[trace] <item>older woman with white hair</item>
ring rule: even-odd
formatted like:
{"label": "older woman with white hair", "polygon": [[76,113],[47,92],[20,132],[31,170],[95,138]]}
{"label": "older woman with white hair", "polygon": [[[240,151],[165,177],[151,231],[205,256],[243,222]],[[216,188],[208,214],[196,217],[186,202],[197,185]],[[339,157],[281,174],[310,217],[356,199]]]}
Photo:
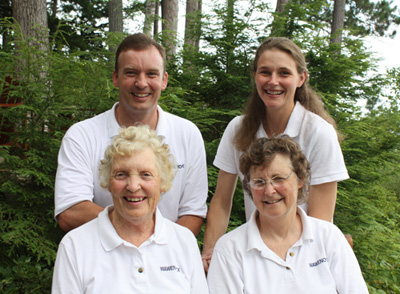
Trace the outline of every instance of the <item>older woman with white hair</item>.
{"label": "older woman with white hair", "polygon": [[53,277],[52,293],[209,293],[196,239],[188,229],[165,219],[156,207],[162,193],[168,191],[171,187],[174,176],[174,163],[168,148],[155,133],[146,126],[135,126],[127,128],[122,128],[106,151],[105,156],[100,165],[100,177],[102,186],[111,192],[113,199],[113,205],[106,207],[96,219],[70,232],[62,239],[58,250]]}

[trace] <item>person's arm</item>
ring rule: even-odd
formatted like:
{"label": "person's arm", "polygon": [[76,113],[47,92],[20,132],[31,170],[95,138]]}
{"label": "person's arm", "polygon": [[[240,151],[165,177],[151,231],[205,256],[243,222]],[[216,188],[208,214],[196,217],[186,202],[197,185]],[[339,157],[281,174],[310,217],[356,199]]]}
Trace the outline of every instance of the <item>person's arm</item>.
{"label": "person's arm", "polygon": [[[80,124],[76,124],[71,127],[64,136],[58,155],[58,164],[55,182],[55,189],[54,193],[55,205],[55,217],[58,222],[61,229],[65,231],[69,231],[97,217],[98,213],[104,209],[93,202],[95,185],[94,179],[97,178],[96,173],[97,167],[100,161],[102,151],[98,151],[95,147],[99,147],[103,143],[94,143],[93,137],[96,132],[90,130]],[[98,195],[100,199],[109,198],[111,204],[113,200],[107,191],[103,196]],[[108,205],[105,202],[104,206]]]}
{"label": "person's arm", "polygon": [[216,248],[212,261],[210,265],[210,270],[208,271],[207,280],[210,294],[231,293],[244,293],[243,270],[247,270],[254,271],[254,269],[240,269],[237,265],[236,267],[235,257],[230,255],[225,256],[221,252],[222,248]]}
{"label": "person's arm", "polygon": [[184,215],[178,219],[177,224],[181,225],[191,230],[196,237],[200,231],[203,222],[203,218],[198,216],[190,215]]}
{"label": "person's arm", "polygon": [[329,237],[328,235],[329,241],[324,235],[323,237],[326,242],[325,247],[328,260],[329,260],[331,275],[335,281],[337,293],[348,293],[367,294],[369,293],[358,262],[357,258],[352,249],[347,243],[341,231],[335,226],[328,231]]}
{"label": "person's arm", "polygon": [[216,189],[215,193],[210,203],[209,209],[206,220],[206,224],[204,242],[202,256],[204,269],[207,272],[215,244],[220,237],[225,234],[228,226],[232,205],[232,201],[237,181],[237,175],[220,170],[219,172]]}
{"label": "person's arm", "polygon": [[53,272],[52,283],[52,289],[51,293],[54,294],[77,293],[84,293],[85,290],[82,287],[81,282],[81,278],[78,273],[76,266],[76,261],[75,257],[67,247],[61,242],[59,246],[56,258]]}
{"label": "person's arm", "polygon": [[90,201],[83,201],[65,210],[58,215],[58,220],[60,228],[66,232],[71,230],[87,222],[88,222],[97,217],[100,212],[104,210],[104,208]]}
{"label": "person's arm", "polygon": [[309,198],[308,203],[308,215],[316,218],[332,222],[334,214],[337,195],[337,182],[329,182],[324,184],[314,185],[310,186]]}

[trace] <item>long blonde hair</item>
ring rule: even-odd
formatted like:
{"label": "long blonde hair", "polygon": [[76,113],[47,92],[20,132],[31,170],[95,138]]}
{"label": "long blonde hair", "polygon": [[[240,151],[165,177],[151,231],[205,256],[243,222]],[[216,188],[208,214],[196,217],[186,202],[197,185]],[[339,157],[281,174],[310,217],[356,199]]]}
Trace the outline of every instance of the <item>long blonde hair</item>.
{"label": "long blonde hair", "polygon": [[[240,151],[245,152],[255,138],[255,136],[260,124],[265,120],[267,115],[266,108],[255,87],[247,102],[243,113],[244,117],[240,126],[235,135],[233,142],[236,148]],[[260,57],[265,51],[275,49],[288,53],[293,58],[296,63],[298,73],[301,74],[307,72],[307,68],[305,58],[300,49],[294,42],[289,39],[282,37],[274,37],[266,39],[258,48],[253,63],[253,73],[257,72],[258,61]],[[337,130],[335,121],[334,120],[325,109],[321,97],[308,85],[308,76],[301,87],[296,89],[294,100],[299,102],[308,110],[320,116],[334,127],[340,139],[340,135]]]}

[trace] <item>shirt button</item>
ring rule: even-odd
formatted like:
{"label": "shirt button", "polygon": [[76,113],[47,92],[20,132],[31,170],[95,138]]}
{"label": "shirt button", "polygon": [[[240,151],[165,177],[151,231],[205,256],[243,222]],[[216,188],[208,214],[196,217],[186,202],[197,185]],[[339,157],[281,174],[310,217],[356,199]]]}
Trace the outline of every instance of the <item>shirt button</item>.
{"label": "shirt button", "polygon": [[138,271],[139,273],[143,273],[144,269],[143,271],[143,268],[139,268]]}
{"label": "shirt button", "polygon": [[290,270],[290,267],[287,266],[286,269],[289,270]]}
{"label": "shirt button", "polygon": [[290,256],[294,256],[294,253],[292,252],[289,253]]}

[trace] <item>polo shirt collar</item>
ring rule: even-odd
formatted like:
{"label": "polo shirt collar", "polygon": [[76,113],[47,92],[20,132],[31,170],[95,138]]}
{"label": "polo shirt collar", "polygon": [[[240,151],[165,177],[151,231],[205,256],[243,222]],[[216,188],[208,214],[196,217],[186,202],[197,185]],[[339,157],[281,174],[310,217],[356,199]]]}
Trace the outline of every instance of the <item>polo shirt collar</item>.
{"label": "polo shirt collar", "polygon": [[154,232],[147,241],[158,243],[156,244],[166,244],[168,240],[168,231],[166,227],[166,220],[162,215],[159,209],[157,207],[156,212],[156,217],[155,228]]}
{"label": "polo shirt collar", "polygon": [[157,135],[160,135],[165,137],[166,134],[168,129],[168,125],[166,115],[162,108],[159,106],[161,105],[157,105],[158,115],[158,121],[157,125],[156,130]]}
{"label": "polo shirt collar", "polygon": [[302,234],[300,238],[296,243],[294,246],[299,245],[299,246],[306,242],[313,242],[314,238],[314,233],[313,228],[310,221],[310,218],[301,207],[297,206],[297,212],[300,216],[302,223]]}
{"label": "polo shirt collar", "polygon": [[[107,115],[107,124],[108,136],[111,138],[117,135],[120,128],[120,126],[117,121],[115,113],[116,106],[120,103],[116,102],[113,106],[112,108]],[[157,135],[160,135],[165,137],[165,133],[166,135],[168,129],[167,120],[165,113],[162,108],[158,105],[157,104],[158,116],[158,120],[156,130]]]}
{"label": "polo shirt collar", "polygon": [[[105,251],[111,251],[121,245],[126,244],[130,246],[134,246],[133,245],[124,240],[119,236],[111,222],[109,218],[109,213],[114,209],[113,205],[108,206],[99,214],[97,223],[100,241]],[[158,208],[156,210],[156,217],[155,228],[154,232],[141,246],[154,242],[158,244],[166,244],[168,239],[167,233],[165,229],[165,220],[162,216]]]}
{"label": "polo shirt collar", "polygon": [[[300,132],[302,120],[306,112],[306,109],[302,106],[300,102],[296,101],[295,107],[294,108],[289,118],[289,120],[285,130],[282,134],[278,135],[278,137],[283,135],[287,135],[290,137],[294,138],[298,136]],[[257,138],[268,137],[264,129],[262,124],[260,124],[259,128],[256,135]]]}
{"label": "polo shirt collar", "polygon": [[107,125],[107,129],[109,138],[111,138],[117,135],[118,135],[118,131],[120,128],[120,127],[117,121],[115,113],[116,107],[118,104],[118,102],[116,102],[113,106],[111,110],[106,114]]}
{"label": "polo shirt collar", "polygon": [[[247,223],[248,228],[247,233],[247,246],[246,251],[254,250],[254,249],[259,251],[263,257],[269,258],[273,258],[274,253],[270,250],[268,248],[265,244],[262,239],[256,222],[256,218],[258,214],[258,210],[255,210]],[[292,247],[300,246],[304,243],[310,241],[311,243],[314,239],[314,233],[309,218],[304,211],[304,210],[297,206],[297,212],[300,216],[302,223],[302,230],[303,228],[302,234],[300,238]]]}
{"label": "polo shirt collar", "polygon": [[301,104],[301,103],[297,101],[293,110],[291,114],[286,128],[284,132],[288,136],[293,138],[298,136],[300,132],[301,126],[306,110]]}
{"label": "polo shirt collar", "polygon": [[258,214],[258,210],[255,210],[252,214],[250,218],[247,223],[248,228],[247,233],[247,247],[246,251],[249,251],[255,249],[261,252],[265,250],[266,246],[263,241],[260,235],[260,233],[257,225],[256,218]]}

